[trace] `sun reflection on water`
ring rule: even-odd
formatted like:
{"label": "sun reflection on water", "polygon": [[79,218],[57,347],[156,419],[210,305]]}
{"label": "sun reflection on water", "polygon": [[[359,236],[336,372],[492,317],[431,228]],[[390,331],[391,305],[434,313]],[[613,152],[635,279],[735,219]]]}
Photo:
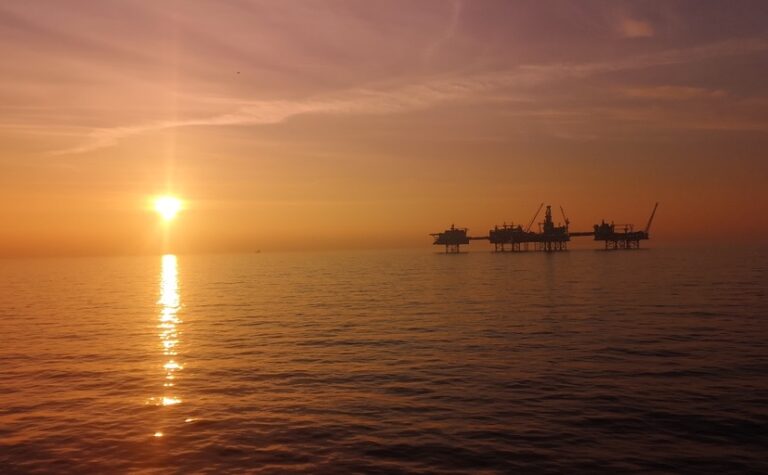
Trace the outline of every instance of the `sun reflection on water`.
{"label": "sun reflection on water", "polygon": [[[160,310],[158,326],[162,352],[165,358],[164,366],[163,397],[152,398],[148,403],[162,406],[172,406],[180,404],[182,400],[175,394],[175,385],[176,373],[184,368],[177,360],[177,347],[179,343],[179,326],[182,322],[178,316],[180,309],[180,301],[178,281],[177,259],[175,255],[163,255],[162,260],[162,265],[160,285],[160,296],[158,303]],[[153,436],[159,437],[164,434],[158,430]]]}
{"label": "sun reflection on water", "polygon": [[[180,307],[180,300],[178,286],[178,280],[177,259],[175,255],[163,255],[162,260],[161,289],[159,303],[161,310],[159,319],[160,337],[164,355],[168,357],[164,365],[165,373],[165,379],[164,388],[174,387],[174,383],[168,382],[175,379],[175,372],[184,368],[174,359],[177,354],[176,348],[179,342],[177,326],[181,323],[178,314]],[[161,404],[165,406],[179,404],[182,400],[172,394],[165,393],[161,400]]]}

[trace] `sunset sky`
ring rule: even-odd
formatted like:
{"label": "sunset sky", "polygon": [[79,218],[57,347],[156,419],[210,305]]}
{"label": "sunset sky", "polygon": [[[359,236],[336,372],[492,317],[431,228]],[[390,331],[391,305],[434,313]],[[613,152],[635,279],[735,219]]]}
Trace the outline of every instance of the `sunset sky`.
{"label": "sunset sky", "polygon": [[60,255],[158,253],[162,226],[150,200],[158,194],[173,193],[186,203],[171,229],[175,250],[186,252],[429,246],[429,234],[456,222],[479,235],[503,221],[527,222],[541,202],[565,206],[573,230],[587,230],[602,218],[644,225],[655,201],[661,202],[652,235],[661,241],[694,238],[750,240],[768,233],[765,205],[768,201],[768,2],[380,1],[53,1],[5,0],[0,9],[0,255]]}

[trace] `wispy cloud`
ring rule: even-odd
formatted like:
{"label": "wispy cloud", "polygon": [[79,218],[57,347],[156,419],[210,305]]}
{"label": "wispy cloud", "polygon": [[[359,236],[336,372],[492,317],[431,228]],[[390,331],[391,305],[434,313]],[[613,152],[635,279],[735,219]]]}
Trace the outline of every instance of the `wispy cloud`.
{"label": "wispy cloud", "polygon": [[696,87],[664,85],[666,86],[638,87],[632,87],[622,88],[620,92],[624,95],[635,98],[674,101],[680,101],[698,99],[713,99],[722,98],[727,96],[727,92],[719,89],[711,89]]}
{"label": "wispy cloud", "polygon": [[620,35],[625,38],[645,38],[654,36],[655,31],[652,25],[647,22],[629,18],[622,18],[617,23],[616,28]]}
{"label": "wispy cloud", "polygon": [[[733,55],[768,51],[768,41],[760,39],[728,41],[690,48],[669,50],[612,61],[600,62],[538,64],[522,66],[506,71],[455,77],[435,78],[388,89],[352,89],[340,93],[294,100],[260,101],[222,99],[222,103],[231,108],[230,112],[177,120],[160,120],[125,126],[94,129],[78,146],[53,152],[58,155],[83,153],[115,145],[122,139],[153,131],[181,127],[273,124],[282,122],[296,116],[308,114],[391,114],[424,109],[451,102],[476,100],[489,93],[503,89],[516,88],[525,89],[549,83],[587,77],[609,72],[627,71],[666,65],[686,63]],[[683,99],[709,94],[705,89],[668,87],[634,90],[636,97],[674,98]]]}
{"label": "wispy cloud", "polygon": [[443,31],[438,35],[436,39],[427,46],[424,55],[426,61],[431,60],[434,55],[447,43],[448,43],[455,34],[458,27],[462,9],[462,4],[461,0],[454,0],[451,4],[450,16]]}

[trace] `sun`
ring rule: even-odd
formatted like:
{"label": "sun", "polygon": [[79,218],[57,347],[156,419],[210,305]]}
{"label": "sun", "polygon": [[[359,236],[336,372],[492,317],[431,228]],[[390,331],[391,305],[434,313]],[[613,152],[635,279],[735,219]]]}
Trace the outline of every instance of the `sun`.
{"label": "sun", "polygon": [[155,199],[155,209],[165,221],[172,221],[182,208],[182,203],[180,199],[172,196],[162,196]]}

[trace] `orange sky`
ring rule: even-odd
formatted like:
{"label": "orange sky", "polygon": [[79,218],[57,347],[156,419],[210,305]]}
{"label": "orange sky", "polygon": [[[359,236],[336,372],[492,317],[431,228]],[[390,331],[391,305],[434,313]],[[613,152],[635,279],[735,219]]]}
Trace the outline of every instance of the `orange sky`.
{"label": "orange sky", "polygon": [[160,252],[159,224],[149,199],[168,190],[187,200],[187,208],[173,224],[173,249],[180,252],[427,246],[428,234],[456,222],[477,235],[504,221],[527,222],[541,201],[565,206],[574,230],[587,229],[602,218],[643,225],[655,201],[662,202],[652,235],[661,241],[701,237],[746,240],[766,235],[768,120],[768,2],[704,2],[388,1],[202,2],[34,1],[13,0],[0,3],[0,255],[114,254]]}

